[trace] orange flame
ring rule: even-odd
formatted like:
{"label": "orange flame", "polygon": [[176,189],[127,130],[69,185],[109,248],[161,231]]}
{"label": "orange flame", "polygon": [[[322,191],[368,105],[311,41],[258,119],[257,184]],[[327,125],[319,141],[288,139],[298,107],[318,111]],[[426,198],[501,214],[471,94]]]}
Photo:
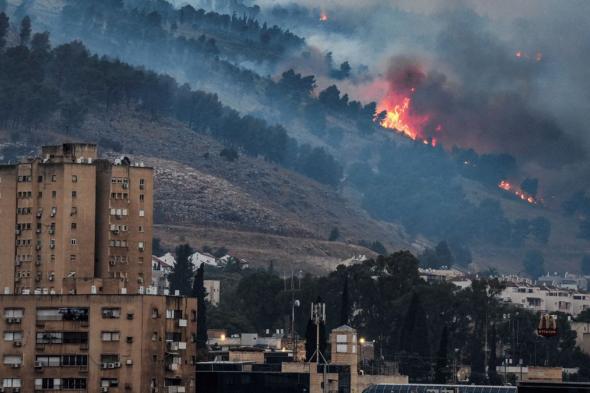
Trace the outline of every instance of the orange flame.
{"label": "orange flame", "polygon": [[[413,140],[421,140],[426,144],[430,144],[435,147],[438,141],[432,137],[429,142],[424,136],[423,129],[430,119],[430,115],[425,115],[417,114],[412,112],[412,95],[416,90],[412,87],[406,95],[392,91],[379,103],[377,112],[380,113],[385,111],[386,115],[380,124],[382,127],[396,130]],[[438,125],[435,131],[442,131],[442,125]]]}
{"label": "orange flame", "polygon": [[514,186],[506,180],[502,180],[498,185],[499,188],[505,191],[513,194],[520,199],[530,204],[537,204],[538,202],[536,198],[528,194]]}
{"label": "orange flame", "polygon": [[380,113],[384,111],[387,113],[385,117],[381,122],[382,127],[393,129],[398,131],[405,135],[412,140],[424,140],[422,130],[431,116],[412,113],[412,99],[411,95],[415,90],[413,87],[407,95],[408,96],[391,91],[381,102],[376,111]]}

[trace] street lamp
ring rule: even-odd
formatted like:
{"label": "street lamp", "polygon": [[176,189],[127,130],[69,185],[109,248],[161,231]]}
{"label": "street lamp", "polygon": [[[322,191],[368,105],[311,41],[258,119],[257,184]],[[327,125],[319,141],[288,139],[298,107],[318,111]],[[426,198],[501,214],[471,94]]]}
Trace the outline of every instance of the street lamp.
{"label": "street lamp", "polygon": [[[365,366],[364,365],[363,351],[363,347],[366,341],[364,337],[360,337],[359,341],[360,347],[359,353],[361,361],[361,367]],[[363,372],[364,374],[364,369]]]}

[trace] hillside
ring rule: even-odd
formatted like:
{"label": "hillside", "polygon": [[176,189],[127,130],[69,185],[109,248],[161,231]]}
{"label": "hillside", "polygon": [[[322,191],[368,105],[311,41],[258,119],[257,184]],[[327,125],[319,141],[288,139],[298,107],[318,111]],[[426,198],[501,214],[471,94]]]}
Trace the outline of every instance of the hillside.
{"label": "hillside", "polygon": [[[409,248],[415,253],[442,240],[451,240],[472,249],[476,269],[494,266],[507,271],[520,271],[523,256],[529,249],[540,249],[547,256],[547,268],[575,270],[582,255],[587,252],[586,242],[576,238],[578,221],[546,208],[506,199],[497,186],[504,179],[521,175],[515,157],[499,154],[479,154],[467,149],[448,150],[404,138],[375,124],[376,103],[364,104],[351,100],[334,85],[315,96],[315,78],[287,71],[276,81],[219,59],[208,45],[173,36],[170,21],[148,24],[152,14],[127,12],[130,20],[114,17],[116,10],[108,9],[107,28],[97,33],[105,15],[69,16],[73,33],[62,26],[61,39],[77,38],[82,33],[91,51],[78,42],[51,49],[45,36],[37,34],[35,48],[13,42],[6,52],[4,83],[14,91],[37,91],[37,95],[7,95],[0,121],[16,129],[9,132],[12,141],[25,141],[28,147],[69,139],[98,141],[103,148],[131,154],[135,159],[154,164],[161,185],[156,206],[157,222],[177,228],[168,240],[183,238],[182,231],[215,227],[215,242],[228,246],[219,236],[227,235],[233,243],[257,233],[289,239],[325,240],[332,228],[339,228],[343,240],[353,242],[380,240],[390,249]],[[104,53],[178,76],[217,94],[195,91],[169,77],[106,58],[94,57],[93,52]],[[35,19],[51,24],[63,2],[31,2],[27,2],[26,10],[35,13]],[[548,242],[533,234],[539,221],[554,230]],[[143,29],[124,40],[119,28],[129,29],[133,26]],[[223,149],[240,155],[236,161],[219,156]],[[28,75],[42,75],[43,90]],[[260,259],[271,260],[277,250],[270,250]],[[23,13],[12,1],[12,13]],[[244,252],[250,246],[249,241],[243,240]],[[150,41],[145,34],[158,38]],[[232,239],[230,233],[241,233]]]}
{"label": "hillside", "polygon": [[[111,148],[129,154],[133,161],[141,161],[155,168],[156,183],[155,198],[156,236],[161,236],[165,245],[172,247],[182,241],[187,241],[197,247],[205,245],[216,247],[227,246],[235,255],[265,266],[271,260],[276,261],[276,266],[297,265],[307,271],[317,272],[358,254],[373,255],[370,250],[354,245],[363,240],[371,241],[379,240],[389,249],[407,248],[411,245],[397,226],[372,220],[361,210],[341,197],[337,191],[265,161],[242,155],[232,163],[219,155],[224,146],[204,134],[197,134],[176,121],[164,119],[156,121],[140,113],[127,111],[104,116],[89,116],[84,126],[73,136],[66,135],[53,127],[38,130],[25,141],[20,141],[32,149],[41,143],[58,143],[66,141],[100,141],[102,153],[112,158],[120,155]],[[341,242],[326,242],[328,235],[335,226],[341,232]],[[8,141],[10,137],[8,129],[3,131],[3,140]],[[5,152],[15,146],[7,145]]]}

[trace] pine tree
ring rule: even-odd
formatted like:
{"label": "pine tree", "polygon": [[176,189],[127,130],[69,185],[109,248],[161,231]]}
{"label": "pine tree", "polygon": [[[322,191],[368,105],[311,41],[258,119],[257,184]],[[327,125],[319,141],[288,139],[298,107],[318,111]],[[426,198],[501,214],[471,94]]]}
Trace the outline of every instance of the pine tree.
{"label": "pine tree", "polygon": [[20,45],[25,46],[27,46],[31,38],[31,34],[32,30],[31,25],[31,20],[29,16],[25,16],[22,20],[21,22],[19,35],[20,39]]}
{"label": "pine tree", "polygon": [[437,354],[435,370],[435,383],[442,384],[446,384],[449,376],[448,363],[448,330],[447,326],[444,326],[441,336],[439,347]]}
{"label": "pine tree", "polygon": [[175,251],[176,253],[176,262],[169,277],[170,287],[171,291],[179,290],[181,295],[187,296],[191,294],[192,290],[191,282],[194,274],[193,266],[189,260],[189,257],[195,252],[188,244],[184,244],[177,247]]}
{"label": "pine tree", "polygon": [[197,270],[193,283],[193,295],[197,300],[197,326],[196,337],[197,361],[203,361],[207,360],[207,354],[208,350],[207,343],[208,339],[207,330],[207,320],[206,315],[207,311],[206,300],[207,292],[204,286],[204,262]]}
{"label": "pine tree", "polygon": [[341,308],[340,325],[349,325],[349,317],[350,307],[349,302],[348,279],[348,275],[345,276],[341,300]]}

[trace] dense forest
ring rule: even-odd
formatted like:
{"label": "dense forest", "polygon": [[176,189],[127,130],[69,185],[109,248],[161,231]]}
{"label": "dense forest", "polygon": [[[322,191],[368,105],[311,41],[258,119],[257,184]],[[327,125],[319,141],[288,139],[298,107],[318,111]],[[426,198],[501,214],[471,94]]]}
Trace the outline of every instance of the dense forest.
{"label": "dense forest", "polygon": [[[149,114],[155,119],[162,116],[171,116],[186,123],[197,132],[205,132],[246,154],[260,157],[300,172],[320,182],[336,186],[341,176],[341,167],[324,149],[301,145],[288,136],[283,127],[268,125],[265,121],[249,116],[242,116],[236,111],[223,105],[214,94],[191,90],[187,85],[179,86],[171,77],[135,68],[127,64],[90,54],[81,42],[74,42],[51,49],[48,33],[36,33],[32,37],[30,19],[25,16],[20,25],[18,45],[0,49],[2,53],[0,60],[0,87],[5,93],[0,97],[0,124],[13,129],[32,130],[52,119],[56,119],[65,132],[75,136],[76,128],[81,126],[87,113],[91,111],[141,110]],[[0,22],[4,27],[0,32],[0,39],[4,46],[9,20],[3,13]]]}
{"label": "dense forest", "polygon": [[[408,252],[400,252],[347,267],[341,266],[334,272],[324,277],[304,276],[295,279],[295,297],[301,301],[302,307],[296,311],[296,331],[304,337],[308,324],[308,305],[320,296],[327,306],[327,331],[345,323],[355,327],[361,336],[375,341],[375,370],[391,361],[399,363],[400,371],[409,375],[411,381],[434,382],[450,382],[450,366],[452,362],[472,364],[471,383],[503,383],[494,371],[486,372],[486,363],[491,371],[505,359],[510,359],[517,364],[521,358],[524,365],[580,367],[579,374],[569,377],[584,381],[590,378],[590,357],[584,354],[575,345],[575,333],[571,330],[569,317],[563,313],[558,316],[558,336],[549,339],[535,334],[540,315],[500,302],[496,296],[504,286],[494,278],[483,278],[474,281],[471,287],[462,290],[450,283],[441,282],[425,283],[418,275],[419,260]],[[245,271],[238,273],[229,265],[224,273],[208,270],[209,277],[223,278],[225,287],[219,307],[208,308],[209,327],[230,329],[230,333],[247,332],[263,332],[268,329],[289,327],[291,292],[291,284],[278,277],[271,267],[267,270]],[[589,318],[586,313],[579,318]]]}

